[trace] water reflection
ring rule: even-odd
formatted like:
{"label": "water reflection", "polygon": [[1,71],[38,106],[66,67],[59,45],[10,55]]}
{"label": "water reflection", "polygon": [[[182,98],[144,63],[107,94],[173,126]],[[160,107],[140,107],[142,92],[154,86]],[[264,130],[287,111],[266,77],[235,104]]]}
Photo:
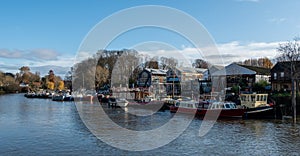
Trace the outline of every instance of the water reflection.
{"label": "water reflection", "polygon": [[[50,100],[40,99],[25,99],[22,94],[13,94],[9,95],[0,96],[0,151],[1,155],[67,155],[134,155],[217,155],[297,155],[300,151],[300,128],[299,123],[295,125],[285,121],[277,120],[218,120],[208,134],[202,137],[198,137],[198,131],[202,123],[202,119],[194,119],[186,131],[171,143],[153,150],[142,152],[134,152],[118,149],[110,146],[98,139],[89,131],[81,120],[74,103],[70,102],[54,102]],[[152,116],[140,117],[133,115],[121,109],[108,109],[103,107],[113,121],[119,125],[126,128],[140,131],[154,129],[163,125],[174,116],[167,111],[154,113]],[[94,116],[93,110],[101,105],[92,104],[94,105],[86,104],[87,107],[81,108],[86,110],[94,120],[101,120],[101,116]],[[176,127],[169,127],[166,136],[176,130]],[[149,144],[148,140],[144,140],[145,144]],[[180,118],[185,119],[184,114]],[[157,142],[162,141],[158,139]]]}

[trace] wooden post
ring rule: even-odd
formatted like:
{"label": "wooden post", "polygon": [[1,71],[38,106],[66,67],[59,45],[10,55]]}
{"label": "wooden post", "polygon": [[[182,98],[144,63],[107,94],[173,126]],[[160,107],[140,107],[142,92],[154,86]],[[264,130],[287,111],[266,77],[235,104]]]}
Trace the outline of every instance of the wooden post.
{"label": "wooden post", "polygon": [[293,88],[292,92],[293,90],[292,97],[293,110],[294,114],[294,122],[295,124],[297,119],[297,115],[296,111],[297,113],[296,107],[297,109],[296,104],[296,87],[295,89],[296,85],[296,82],[294,78],[292,82],[293,84],[291,85],[293,85],[292,89]]}

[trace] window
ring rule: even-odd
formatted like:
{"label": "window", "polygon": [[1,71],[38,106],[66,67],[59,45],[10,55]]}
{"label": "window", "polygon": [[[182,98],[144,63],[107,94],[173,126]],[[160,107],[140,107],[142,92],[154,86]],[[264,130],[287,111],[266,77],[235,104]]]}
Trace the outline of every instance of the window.
{"label": "window", "polygon": [[[251,101],[254,102],[255,100],[255,95],[251,95]],[[258,101],[258,98],[257,99]]]}
{"label": "window", "polygon": [[267,101],[267,96],[265,94],[263,97],[263,101]]}
{"label": "window", "polygon": [[225,104],[225,108],[230,109],[230,105],[229,104]]}
{"label": "window", "polygon": [[277,73],[274,73],[273,76],[274,76],[274,80],[278,79],[277,78]]}
{"label": "window", "polygon": [[280,75],[281,78],[285,77],[284,76],[284,72],[281,72]]}

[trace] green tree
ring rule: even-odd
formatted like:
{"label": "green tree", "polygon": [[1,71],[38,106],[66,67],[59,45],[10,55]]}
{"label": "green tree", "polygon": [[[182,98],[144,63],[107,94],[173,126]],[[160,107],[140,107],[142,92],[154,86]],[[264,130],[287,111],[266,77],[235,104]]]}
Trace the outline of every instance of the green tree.
{"label": "green tree", "polygon": [[263,80],[258,81],[260,82],[255,83],[254,82],[253,91],[261,93],[261,92],[265,92],[266,90],[265,91],[266,86],[270,85],[267,81]]}

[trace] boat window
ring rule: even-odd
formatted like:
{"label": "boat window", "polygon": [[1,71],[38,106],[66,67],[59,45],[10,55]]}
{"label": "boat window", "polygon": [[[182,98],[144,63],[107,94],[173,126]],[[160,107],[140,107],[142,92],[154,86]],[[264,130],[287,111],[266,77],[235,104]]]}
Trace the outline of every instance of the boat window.
{"label": "boat window", "polygon": [[263,97],[263,101],[266,101],[267,100],[267,96],[265,94]]}
{"label": "boat window", "polygon": [[213,104],[209,106],[212,110],[213,109],[215,108],[215,105]]}
{"label": "boat window", "polygon": [[255,101],[255,95],[251,95],[251,101]]}
{"label": "boat window", "polygon": [[262,95],[258,95],[257,97],[257,101],[262,101],[263,98]]}
{"label": "boat window", "polygon": [[231,108],[230,105],[231,104],[225,104],[225,108],[229,108],[227,109]]}
{"label": "boat window", "polygon": [[224,108],[224,105],[223,104],[219,104],[219,108],[222,108],[220,109]]}
{"label": "boat window", "polygon": [[235,107],[236,109],[236,105],[232,103],[230,105],[232,106],[230,107],[234,109]]}
{"label": "boat window", "polygon": [[194,105],[194,108],[198,108],[199,106],[198,102],[197,104],[196,102]]}
{"label": "boat window", "polygon": [[241,96],[241,101],[246,101],[246,96]]}
{"label": "boat window", "polygon": [[193,108],[193,104],[188,104],[189,109],[190,108]]}

